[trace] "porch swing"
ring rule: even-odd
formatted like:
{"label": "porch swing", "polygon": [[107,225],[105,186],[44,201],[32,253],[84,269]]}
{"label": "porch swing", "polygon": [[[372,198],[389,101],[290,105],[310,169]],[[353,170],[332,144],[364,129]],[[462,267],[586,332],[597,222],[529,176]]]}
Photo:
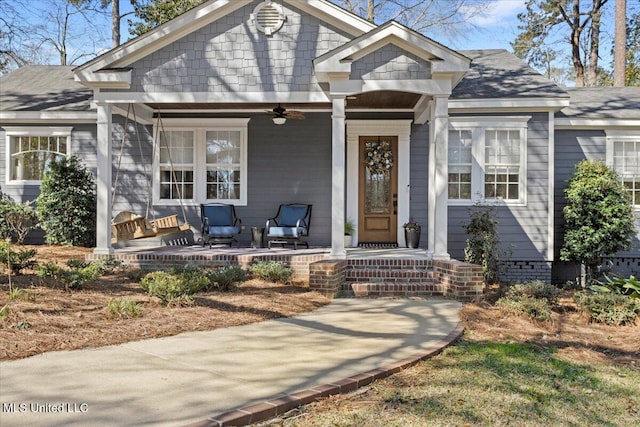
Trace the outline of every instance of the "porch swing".
{"label": "porch swing", "polygon": [[[130,114],[133,114],[134,126],[141,159],[144,166],[145,177],[147,178],[147,192],[146,211],[144,217],[130,211],[122,211],[115,216],[112,221],[112,244],[137,239],[165,236],[171,234],[190,230],[190,225],[187,221],[186,214],[183,204],[180,187],[176,185],[177,194],[183,217],[183,224],[179,224],[178,215],[174,214],[165,217],[157,218],[151,208],[152,190],[150,176],[147,172],[147,163],[145,162],[138,127],[136,114],[132,104],[129,104],[125,121],[123,133],[114,183],[114,189],[112,193],[112,206],[114,202],[117,190],[127,126],[129,122]],[[155,158],[156,146],[160,145],[161,141],[160,134],[164,135],[164,129],[160,114],[158,114],[156,137],[153,144],[152,157]],[[165,139],[165,145],[167,149],[171,174],[175,183],[177,181],[171,157],[171,151]],[[152,219],[147,219],[151,210]]]}

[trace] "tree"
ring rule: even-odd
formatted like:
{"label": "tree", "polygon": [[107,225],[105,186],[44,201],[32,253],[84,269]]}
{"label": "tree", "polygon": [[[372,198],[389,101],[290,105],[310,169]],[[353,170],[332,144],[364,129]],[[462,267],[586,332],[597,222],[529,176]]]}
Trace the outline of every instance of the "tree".
{"label": "tree", "polygon": [[449,36],[461,34],[473,18],[482,14],[488,8],[488,3],[471,0],[333,0],[332,2],[374,23],[381,23],[391,20],[395,20],[420,33],[431,33],[440,32]]}
{"label": "tree", "polygon": [[[568,41],[571,48],[571,58],[575,75],[575,84],[579,87],[596,85],[597,81],[601,18],[603,8],[609,0],[591,0],[590,7],[585,10],[586,0],[527,0],[526,4],[527,12],[518,15],[518,19],[523,24],[518,27],[521,31],[512,44],[515,54],[521,58],[527,60],[532,66],[537,67],[542,65],[550,45],[556,44],[555,33],[560,32],[560,36]],[[566,29],[570,30],[567,35]]]}
{"label": "tree", "polygon": [[[112,43],[112,49],[120,45],[121,35],[121,20],[126,16],[134,12],[125,13],[124,15],[120,13],[120,0],[68,0],[69,3],[77,5],[89,5],[95,9],[93,10],[104,12],[110,5],[111,9],[111,21]],[[128,0],[132,6],[135,6],[137,0]]]}
{"label": "tree", "polygon": [[187,11],[201,4],[207,0],[137,0],[134,5],[134,16],[142,21],[136,22],[128,21],[130,34],[141,35]]}
{"label": "tree", "polygon": [[615,27],[614,50],[614,86],[625,86],[626,43],[626,28],[627,24],[626,19],[626,0],[616,0],[615,11]]}
{"label": "tree", "polygon": [[92,247],[95,242],[96,220],[96,187],[94,178],[77,157],[73,156],[52,163],[47,170],[42,181],[40,194],[36,200],[36,211],[40,226],[46,233],[45,239],[48,244],[56,244]]}
{"label": "tree", "polygon": [[579,163],[565,190],[565,195],[568,203],[563,210],[565,225],[564,245],[561,250],[561,260],[581,263],[585,268],[587,285],[597,277],[602,257],[630,248],[635,229],[635,219],[630,196],[620,181],[618,175],[602,161],[585,160]]}
{"label": "tree", "polygon": [[625,86],[640,86],[640,11],[631,16],[627,21],[627,29],[626,56],[625,79]]}

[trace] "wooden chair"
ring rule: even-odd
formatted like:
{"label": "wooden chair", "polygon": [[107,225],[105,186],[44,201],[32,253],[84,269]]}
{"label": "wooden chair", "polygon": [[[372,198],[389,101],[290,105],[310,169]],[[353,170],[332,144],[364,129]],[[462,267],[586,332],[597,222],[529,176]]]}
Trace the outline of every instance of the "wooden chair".
{"label": "wooden chair", "polygon": [[295,250],[299,244],[303,244],[308,248],[309,244],[301,238],[309,235],[312,205],[304,204],[281,204],[278,209],[276,216],[267,220],[266,225],[267,237],[271,239],[267,242],[270,249],[272,244],[293,245]]}

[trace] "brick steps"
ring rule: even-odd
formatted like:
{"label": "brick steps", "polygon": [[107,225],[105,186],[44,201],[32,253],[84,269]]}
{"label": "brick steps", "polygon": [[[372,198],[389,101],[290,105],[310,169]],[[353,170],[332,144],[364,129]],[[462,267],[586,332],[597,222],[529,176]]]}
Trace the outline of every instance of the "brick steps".
{"label": "brick steps", "polygon": [[342,288],[343,296],[364,297],[420,297],[443,296],[446,290],[445,285],[432,282],[412,283],[407,283],[397,282],[391,283],[387,282],[367,283],[345,283]]}

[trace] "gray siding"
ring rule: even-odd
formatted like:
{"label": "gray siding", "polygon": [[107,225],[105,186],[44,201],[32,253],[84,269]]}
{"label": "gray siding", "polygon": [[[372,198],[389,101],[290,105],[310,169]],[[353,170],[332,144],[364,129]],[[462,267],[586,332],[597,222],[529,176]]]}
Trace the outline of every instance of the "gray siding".
{"label": "gray siding", "polygon": [[[498,231],[503,250],[508,254],[508,259],[515,261],[525,260],[530,261],[545,261],[548,244],[548,159],[548,115],[544,113],[535,113],[528,122],[527,139],[527,180],[526,184],[527,198],[527,206],[497,206],[495,210],[498,221]],[[449,220],[448,229],[449,235],[448,246],[449,252],[453,258],[464,259],[464,249],[467,237],[462,227],[469,219],[469,207],[449,206]]]}
{"label": "gray siding", "polygon": [[427,79],[431,78],[431,64],[427,61],[420,58],[393,45],[387,45],[355,61],[352,66],[352,78],[355,79],[359,78],[365,80],[405,79],[406,80]]}
{"label": "gray siding", "polygon": [[[312,218],[309,241],[312,245],[329,245],[331,222],[331,119],[329,114],[308,113],[304,121],[290,120],[283,126],[275,126],[268,114],[251,117],[248,127],[248,168],[247,172],[248,192],[248,206],[237,206],[236,211],[246,229],[239,236],[240,245],[248,245],[251,239],[250,227],[256,226],[263,227],[267,219],[275,215],[280,203],[307,203],[313,205]],[[146,175],[151,173],[152,128],[140,128],[142,137],[142,158],[133,125],[129,123],[120,169],[113,212],[129,210],[144,216],[148,195]],[[187,220],[198,238],[201,229],[199,206],[185,205]],[[177,213],[182,223],[181,206],[159,206],[154,206],[150,216],[160,217]],[[114,125],[114,180],[122,137],[122,124]]]}
{"label": "gray siding", "polygon": [[429,189],[428,174],[428,167],[429,161],[428,157],[429,141],[429,126],[425,124],[423,125],[413,125],[411,129],[410,152],[410,165],[411,169],[410,174],[411,195],[410,204],[410,216],[423,226],[421,234],[420,247],[427,248],[428,244],[428,193]]}
{"label": "gray siding", "polygon": [[[560,252],[564,239],[564,226],[563,209],[566,204],[564,193],[568,182],[574,171],[577,163],[585,159],[606,160],[606,136],[603,130],[557,130],[555,134],[555,210],[554,214],[555,224],[555,259],[553,275],[554,282],[560,283],[574,279],[579,272],[578,268],[572,263],[559,262]],[[612,270],[624,274],[639,274],[640,268],[637,259],[640,255],[640,238],[636,234],[631,250],[619,253],[614,256],[610,266]],[[636,227],[640,228],[640,217],[636,222]],[[636,216],[640,216],[640,212],[636,212]]]}
{"label": "gray siding", "polygon": [[257,0],[233,13],[194,32],[133,64],[132,81],[132,91],[143,92],[201,92],[222,93],[274,91],[321,91],[312,69],[312,59],[351,40],[349,35],[295,9],[286,3],[282,4],[287,20],[279,31],[268,37],[254,28],[249,16],[261,1]]}

